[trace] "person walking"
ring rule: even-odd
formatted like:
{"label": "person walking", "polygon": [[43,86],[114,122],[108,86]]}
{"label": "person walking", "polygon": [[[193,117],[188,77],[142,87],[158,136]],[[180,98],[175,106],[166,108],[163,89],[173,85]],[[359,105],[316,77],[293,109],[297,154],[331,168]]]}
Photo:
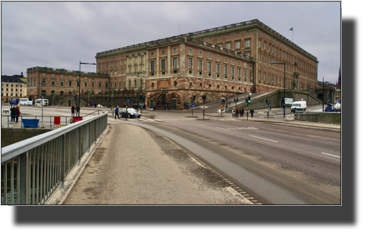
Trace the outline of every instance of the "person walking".
{"label": "person walking", "polygon": [[235,113],[236,117],[238,117],[239,111],[239,110],[236,106]]}
{"label": "person walking", "polygon": [[15,109],[13,106],[10,110],[11,122],[12,123],[15,119]]}
{"label": "person walking", "polygon": [[16,109],[15,116],[15,122],[18,123],[18,118],[20,115],[20,111],[18,106],[16,106],[15,109]]}
{"label": "person walking", "polygon": [[233,108],[232,111],[232,117],[234,117],[236,113],[235,112],[235,108]]}
{"label": "person walking", "polygon": [[250,110],[251,116],[252,119],[253,117],[254,110],[252,109]]}
{"label": "person walking", "polygon": [[75,108],[73,104],[72,103],[71,112],[72,118],[74,116]]}
{"label": "person walking", "polygon": [[115,109],[115,120],[117,116],[119,120],[120,119],[119,114],[119,107],[118,105]]}
{"label": "person walking", "polygon": [[79,116],[80,108],[79,104],[78,106],[77,104],[76,111],[76,116]]}

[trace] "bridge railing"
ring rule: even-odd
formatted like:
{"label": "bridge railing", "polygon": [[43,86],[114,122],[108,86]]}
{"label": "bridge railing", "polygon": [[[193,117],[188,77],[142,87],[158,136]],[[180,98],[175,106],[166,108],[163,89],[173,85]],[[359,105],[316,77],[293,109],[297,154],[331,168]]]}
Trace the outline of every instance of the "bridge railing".
{"label": "bridge railing", "polygon": [[92,145],[96,144],[97,140],[103,133],[107,126],[107,114],[104,113],[37,136],[36,136],[2,148],[1,173],[1,205],[24,205],[44,204],[51,195],[60,184],[64,184],[64,180],[67,175],[80,161],[83,155],[89,150]]}

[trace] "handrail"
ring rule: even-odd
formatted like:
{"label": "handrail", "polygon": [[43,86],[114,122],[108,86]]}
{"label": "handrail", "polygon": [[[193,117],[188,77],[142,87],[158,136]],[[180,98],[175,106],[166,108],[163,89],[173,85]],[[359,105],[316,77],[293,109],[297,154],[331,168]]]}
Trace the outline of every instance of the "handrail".
{"label": "handrail", "polygon": [[107,126],[107,114],[103,114],[92,117],[43,134],[12,144],[6,147],[2,148],[2,159],[1,163],[2,180],[1,199],[3,204],[44,204],[60,184],[64,185],[65,178],[68,174],[81,160],[86,151],[90,151],[92,145],[97,143],[97,139],[102,135]]}
{"label": "handrail", "polygon": [[2,148],[2,163],[17,155],[19,155],[25,152],[46,142],[54,139],[75,129],[91,122],[103,116],[107,116],[107,114],[101,114],[101,115],[89,118],[85,120],[71,124],[61,128],[41,134],[19,142],[10,145]]}

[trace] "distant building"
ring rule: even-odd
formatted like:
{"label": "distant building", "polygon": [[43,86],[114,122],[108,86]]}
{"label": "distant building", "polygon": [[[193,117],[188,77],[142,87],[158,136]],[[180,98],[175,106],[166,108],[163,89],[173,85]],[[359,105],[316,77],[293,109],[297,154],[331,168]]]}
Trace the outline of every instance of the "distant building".
{"label": "distant building", "polygon": [[[28,68],[27,71],[28,96],[32,96],[34,100],[42,96],[61,95],[59,96],[78,94],[78,87],[79,71],[75,71],[63,69],[58,69],[36,66],[38,67]],[[95,73],[89,73],[81,72],[81,82],[80,89],[81,93],[86,93],[97,94],[105,91],[108,87],[109,78],[108,76]]]}
{"label": "distant building", "polygon": [[23,76],[23,74],[21,75],[15,75],[11,76],[3,75],[1,77],[1,93],[2,99],[4,102],[8,102],[11,98],[16,98],[25,97],[27,93],[27,84],[23,81],[21,80],[20,76]]}

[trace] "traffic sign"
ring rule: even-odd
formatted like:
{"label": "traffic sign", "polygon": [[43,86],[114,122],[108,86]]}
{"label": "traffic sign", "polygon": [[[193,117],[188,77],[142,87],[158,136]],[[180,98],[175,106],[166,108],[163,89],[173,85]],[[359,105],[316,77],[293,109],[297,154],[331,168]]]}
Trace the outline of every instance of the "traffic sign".
{"label": "traffic sign", "polygon": [[191,107],[194,107],[194,104],[192,102]]}

